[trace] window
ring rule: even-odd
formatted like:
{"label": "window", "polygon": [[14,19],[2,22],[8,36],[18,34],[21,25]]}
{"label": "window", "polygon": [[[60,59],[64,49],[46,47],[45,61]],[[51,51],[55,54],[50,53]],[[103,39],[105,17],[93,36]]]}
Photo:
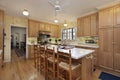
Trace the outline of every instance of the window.
{"label": "window", "polygon": [[62,39],[65,40],[63,39],[71,40],[75,40],[76,34],[76,28],[70,28],[66,29],[63,29],[62,32]]}

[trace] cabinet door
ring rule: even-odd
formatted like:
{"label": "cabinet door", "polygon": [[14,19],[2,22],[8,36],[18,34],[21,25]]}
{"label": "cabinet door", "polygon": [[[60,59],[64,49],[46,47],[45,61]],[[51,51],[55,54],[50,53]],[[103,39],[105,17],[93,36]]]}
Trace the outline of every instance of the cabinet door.
{"label": "cabinet door", "polygon": [[109,69],[113,69],[113,28],[103,28],[99,29],[99,47],[100,45],[99,52],[99,65],[102,67]]}
{"label": "cabinet door", "polygon": [[107,9],[101,10],[99,13],[99,28],[102,28],[113,27],[113,18],[114,14],[113,16],[114,12],[113,8],[109,8]]}
{"label": "cabinet door", "polygon": [[3,26],[4,22],[4,13],[1,9],[0,12],[0,49],[3,49],[3,28],[4,24]]}
{"label": "cabinet door", "polygon": [[83,35],[86,36],[90,36],[90,22],[91,24],[90,20],[90,16],[86,16],[85,18],[84,16],[84,24],[83,29],[84,27],[83,31]]}
{"label": "cabinet door", "polygon": [[33,59],[34,57],[34,46],[33,45],[29,45],[28,48],[28,57],[29,59]]}
{"label": "cabinet door", "polygon": [[42,22],[40,22],[39,25],[39,31],[45,31],[45,24]]}
{"label": "cabinet door", "polygon": [[90,56],[92,55],[89,55],[83,58],[82,59],[82,67],[81,71],[82,75],[81,73],[82,77],[82,79],[80,80],[94,80],[92,79],[93,69],[93,63],[91,62],[93,62],[91,57]]}
{"label": "cabinet door", "polygon": [[97,25],[98,21],[97,18],[98,20],[97,16],[97,12],[96,14],[92,14],[91,17],[91,36],[97,36],[98,34],[98,23]]}
{"label": "cabinet door", "polygon": [[31,37],[37,37],[38,36],[39,26],[39,22],[31,20],[29,20],[28,32],[28,36]]}
{"label": "cabinet door", "polygon": [[46,23],[45,26],[45,31],[51,31],[51,25]]}
{"label": "cabinet door", "polygon": [[115,7],[114,8],[115,16],[114,14],[115,19],[114,17],[115,23],[115,27],[120,27],[120,5],[119,5]]}
{"label": "cabinet door", "polygon": [[84,25],[83,27],[84,23],[83,25],[84,21],[83,18],[79,18],[77,21],[77,35],[78,37],[83,36],[83,29]]}
{"label": "cabinet door", "polygon": [[116,27],[118,28],[114,28],[114,68],[115,70],[120,72],[120,27]]}

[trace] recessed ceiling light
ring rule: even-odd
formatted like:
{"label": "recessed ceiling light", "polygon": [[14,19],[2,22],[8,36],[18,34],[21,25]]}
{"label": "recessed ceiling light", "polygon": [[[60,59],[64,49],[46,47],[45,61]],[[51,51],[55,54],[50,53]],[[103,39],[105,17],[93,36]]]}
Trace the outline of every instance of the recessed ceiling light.
{"label": "recessed ceiling light", "polygon": [[56,19],[53,21],[56,23],[58,23],[58,20]]}
{"label": "recessed ceiling light", "polygon": [[23,14],[23,15],[28,16],[29,14],[28,10],[24,9]]}
{"label": "recessed ceiling light", "polygon": [[66,22],[64,25],[65,26],[67,26]]}

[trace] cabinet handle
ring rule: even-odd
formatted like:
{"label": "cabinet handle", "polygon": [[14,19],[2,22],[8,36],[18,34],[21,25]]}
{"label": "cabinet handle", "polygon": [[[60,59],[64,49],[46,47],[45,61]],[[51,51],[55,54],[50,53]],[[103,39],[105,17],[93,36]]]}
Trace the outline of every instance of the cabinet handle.
{"label": "cabinet handle", "polygon": [[93,59],[93,55],[89,55],[91,56],[86,56],[86,59]]}
{"label": "cabinet handle", "polygon": [[112,45],[115,45],[116,43],[117,42],[112,42]]}

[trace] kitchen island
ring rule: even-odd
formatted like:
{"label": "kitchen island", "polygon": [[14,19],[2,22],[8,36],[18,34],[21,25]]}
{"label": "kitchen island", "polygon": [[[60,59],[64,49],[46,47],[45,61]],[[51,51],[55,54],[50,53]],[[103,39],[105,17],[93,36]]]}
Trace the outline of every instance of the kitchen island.
{"label": "kitchen island", "polygon": [[[69,50],[71,50],[71,55],[72,59],[77,60],[75,61],[80,62],[81,66],[81,70],[80,71],[82,80],[94,80],[92,79],[93,67],[93,54],[95,50],[90,49],[78,48],[74,47],[76,46],[69,46],[55,45],[47,44],[49,45],[46,45],[48,48],[53,49],[53,46],[56,54],[57,52],[58,47],[59,49],[59,51],[67,53],[69,53]],[[37,45],[39,46],[38,43]],[[34,55],[34,50],[33,53]],[[33,44],[32,46],[34,46]]]}
{"label": "kitchen island", "polygon": [[71,50],[71,55],[72,59],[73,59],[81,63],[81,72],[80,70],[81,75],[81,79],[84,80],[94,80],[92,79],[93,69],[93,54],[92,54],[95,50],[90,49],[78,48],[77,48],[73,46],[63,46],[57,45],[59,46],[55,45],[48,45],[48,48],[53,48],[54,47],[56,54],[57,52],[57,48],[60,48],[58,50],[62,52],[69,53],[69,50]]}

